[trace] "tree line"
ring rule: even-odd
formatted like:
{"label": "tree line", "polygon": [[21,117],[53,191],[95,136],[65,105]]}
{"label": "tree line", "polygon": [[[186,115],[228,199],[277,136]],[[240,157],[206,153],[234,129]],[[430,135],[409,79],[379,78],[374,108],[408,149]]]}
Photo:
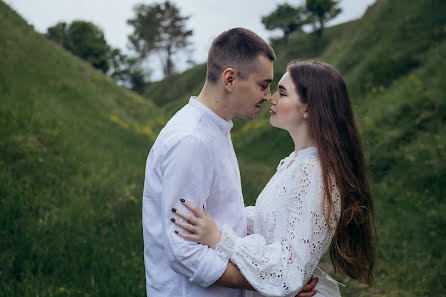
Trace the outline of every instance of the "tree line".
{"label": "tree line", "polygon": [[[102,71],[123,85],[139,93],[143,93],[145,86],[148,82],[150,73],[143,64],[148,58],[158,55],[161,61],[163,73],[167,76],[175,72],[175,65],[174,60],[177,54],[191,45],[190,38],[194,32],[187,28],[187,22],[190,17],[181,15],[179,8],[172,2],[168,0],[161,3],[150,4],[139,4],[134,7],[134,16],[126,22],[132,27],[133,31],[128,37],[131,54],[127,55],[117,48],[113,48],[107,44],[102,29],[89,21],[77,20],[70,23],[60,22],[53,26],[48,28],[45,36],[59,44],[67,50],[88,62],[96,68]],[[306,0],[305,5],[293,6],[286,3],[278,5],[276,9],[268,15],[264,16],[261,20],[267,30],[280,30],[284,33],[282,38],[286,41],[291,33],[302,30],[304,25],[311,24],[316,35],[321,39],[326,22],[338,15],[341,11],[338,5],[339,0]]]}

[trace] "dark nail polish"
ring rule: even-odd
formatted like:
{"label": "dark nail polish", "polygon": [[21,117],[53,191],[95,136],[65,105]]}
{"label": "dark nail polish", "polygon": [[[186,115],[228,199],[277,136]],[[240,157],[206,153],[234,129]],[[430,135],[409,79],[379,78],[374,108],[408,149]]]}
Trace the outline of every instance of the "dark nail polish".
{"label": "dark nail polish", "polygon": [[172,212],[176,212],[177,211],[176,208],[172,208]]}
{"label": "dark nail polish", "polygon": [[178,231],[175,230],[174,232],[177,234],[178,234]]}
{"label": "dark nail polish", "polygon": [[171,221],[174,222],[176,221],[175,218],[171,218]]}
{"label": "dark nail polish", "polygon": [[185,201],[185,199],[180,199],[180,200],[183,204]]}

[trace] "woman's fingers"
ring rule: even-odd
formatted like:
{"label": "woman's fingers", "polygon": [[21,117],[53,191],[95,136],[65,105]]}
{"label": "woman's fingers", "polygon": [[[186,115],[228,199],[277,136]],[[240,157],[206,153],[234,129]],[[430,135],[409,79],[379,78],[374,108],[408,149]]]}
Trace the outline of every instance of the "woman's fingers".
{"label": "woman's fingers", "polygon": [[182,228],[187,231],[192,232],[190,233],[195,233],[195,226],[190,224],[186,222],[184,222],[173,218],[170,220],[178,226]]}
{"label": "woman's fingers", "polygon": [[199,242],[198,237],[194,234],[188,234],[177,231],[175,231],[176,234],[181,237],[187,240],[193,241],[195,242]]}
{"label": "woman's fingers", "polygon": [[193,225],[197,225],[198,223],[198,222],[197,218],[193,215],[191,215],[181,211],[182,210],[178,210],[174,208],[171,210],[180,217],[184,219]]}
{"label": "woman's fingers", "polygon": [[199,218],[202,217],[203,213],[202,209],[201,209],[194,204],[188,200],[182,199],[179,200],[183,203],[181,204],[185,205],[189,210],[191,210],[194,215]]}

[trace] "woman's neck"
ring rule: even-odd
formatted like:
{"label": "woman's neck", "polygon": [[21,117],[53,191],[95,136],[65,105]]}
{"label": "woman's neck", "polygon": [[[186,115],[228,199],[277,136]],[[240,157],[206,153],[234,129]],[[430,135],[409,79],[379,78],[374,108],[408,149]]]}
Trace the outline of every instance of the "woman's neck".
{"label": "woman's neck", "polygon": [[288,131],[293,140],[295,149],[295,157],[299,151],[310,147],[315,146],[314,140],[310,137],[309,132],[307,126],[302,126]]}

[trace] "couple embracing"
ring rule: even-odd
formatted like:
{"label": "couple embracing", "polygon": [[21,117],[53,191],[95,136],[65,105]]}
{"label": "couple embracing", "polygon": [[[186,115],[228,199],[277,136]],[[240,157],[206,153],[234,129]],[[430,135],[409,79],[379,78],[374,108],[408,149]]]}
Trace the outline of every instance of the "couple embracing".
{"label": "couple embracing", "polygon": [[[364,158],[345,82],[337,70],[329,65],[314,61],[297,62],[289,65],[281,79],[274,95],[270,93],[275,55],[273,49],[254,32],[241,28],[235,28],[222,33],[213,42],[208,55],[206,81],[198,97],[191,97],[189,103],[176,113],[163,129],[152,147],[147,160],[143,199],[143,227],[147,293],[149,297],[170,296],[314,296],[340,296],[338,283],[318,266],[322,256],[329,251],[334,267],[351,277],[370,284],[374,260],[374,234],[373,203],[367,178]],[[288,131],[296,149],[279,163],[277,171],[257,198],[255,206],[244,207],[239,169],[230,134],[233,117],[252,120],[265,101],[271,104],[271,125]]]}

